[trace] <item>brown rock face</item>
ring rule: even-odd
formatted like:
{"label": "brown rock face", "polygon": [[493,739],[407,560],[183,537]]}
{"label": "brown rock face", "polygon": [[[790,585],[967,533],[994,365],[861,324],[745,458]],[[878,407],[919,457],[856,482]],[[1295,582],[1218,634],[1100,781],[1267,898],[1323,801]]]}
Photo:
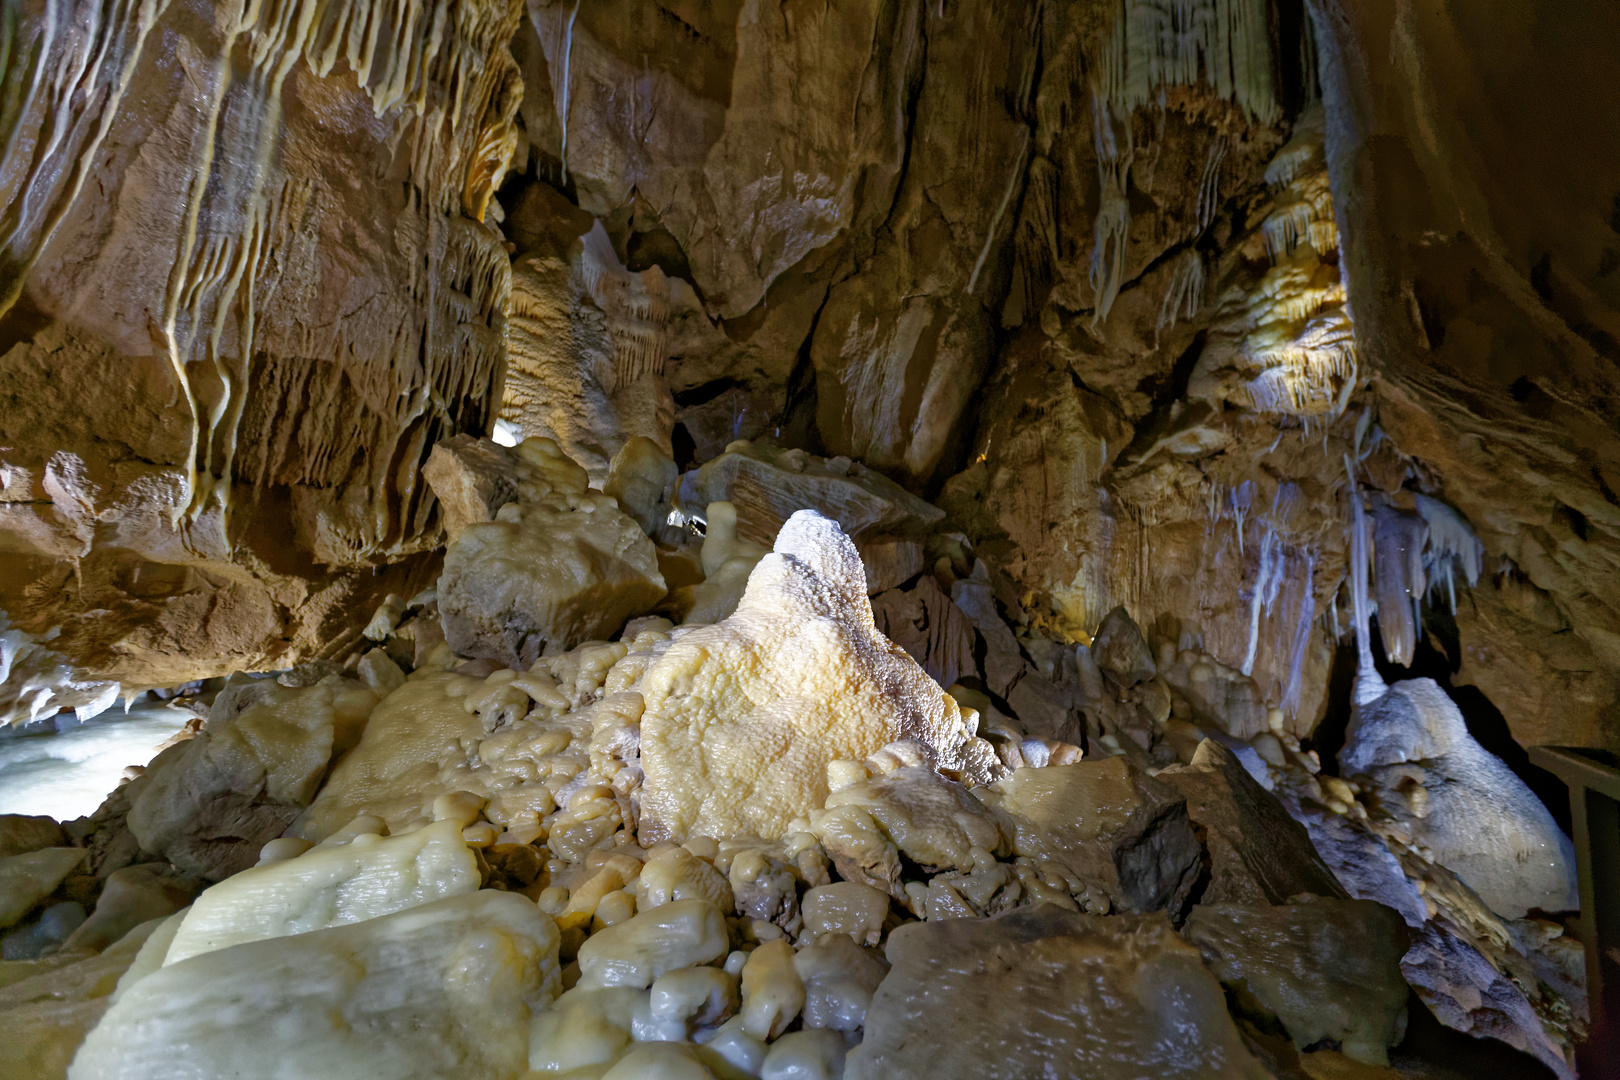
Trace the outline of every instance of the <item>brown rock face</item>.
{"label": "brown rock face", "polygon": [[845,1074],[853,1080],[942,1076],[941,1052],[947,1048],[951,1059],[943,1075],[1003,1078],[1074,1075],[1074,1063],[1084,1060],[1088,1075],[1103,1078],[1140,1076],[1258,1078],[1268,1073],[1250,1056],[1227,1014],[1221,991],[1193,948],[1177,938],[1165,916],[1096,918],[1045,905],[988,919],[956,919],[907,925],[892,933],[886,954],[893,968],[875,993],[866,1016],[864,1041],[848,1057]]}
{"label": "brown rock face", "polygon": [[112,11],[92,2],[22,11],[6,76],[31,89],[9,116],[0,307],[0,605],[31,632],[63,627],[55,648],[129,684],[167,684],[245,666],[281,666],[345,636],[386,591],[413,588],[422,570],[409,556],[436,543],[434,508],[418,469],[438,437],[488,424],[500,388],[509,271],[498,231],[482,219],[516,144],[520,78],[506,47],[521,14],[516,3],[432,3],[400,22],[390,6],[362,2],[252,6],[181,2]]}
{"label": "brown rock face", "polygon": [[1620,741],[1609,685],[1620,659],[1620,484],[1620,443],[1614,428],[1620,384],[1620,218],[1616,214],[1615,172],[1620,150],[1612,86],[1620,64],[1620,10],[1600,4],[1576,18],[1556,4],[1487,3],[1409,11],[1384,0],[1316,0],[1324,95],[1331,104],[1331,176],[1346,238],[1345,261],[1360,341],[1375,373],[1380,424],[1403,450],[1420,460],[1477,530],[1498,583],[1459,603],[1464,669],[1502,708],[1519,739],[1614,745]]}

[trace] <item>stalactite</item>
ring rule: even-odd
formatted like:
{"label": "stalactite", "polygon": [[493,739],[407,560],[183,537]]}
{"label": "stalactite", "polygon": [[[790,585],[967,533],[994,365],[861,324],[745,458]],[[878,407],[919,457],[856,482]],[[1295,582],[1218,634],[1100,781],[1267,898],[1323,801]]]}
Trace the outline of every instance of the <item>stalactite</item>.
{"label": "stalactite", "polygon": [[1361,494],[1356,484],[1353,464],[1348,456],[1345,463],[1349,481],[1348,495],[1352,513],[1350,525],[1350,576],[1352,607],[1358,654],[1357,672],[1353,695],[1354,705],[1362,706],[1382,696],[1388,690],[1376,668],[1371,646],[1370,631],[1371,607],[1368,576],[1370,559],[1368,527]]}
{"label": "stalactite", "polygon": [[1269,121],[1277,111],[1272,79],[1266,0],[1122,0],[1099,64],[1101,84],[1110,102],[1123,114],[1152,101],[1160,88],[1205,82],[1221,97],[1236,102],[1258,120]]}

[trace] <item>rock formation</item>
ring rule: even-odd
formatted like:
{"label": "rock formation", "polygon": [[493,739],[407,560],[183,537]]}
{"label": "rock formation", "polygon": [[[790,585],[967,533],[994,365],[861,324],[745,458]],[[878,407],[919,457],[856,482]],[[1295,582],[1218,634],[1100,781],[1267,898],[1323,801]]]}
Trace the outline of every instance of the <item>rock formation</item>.
{"label": "rock formation", "polygon": [[1540,2],[1412,9],[1383,0],[1015,0],[586,4],[561,0],[283,0],[274,4],[65,0],[5,12],[0,61],[0,725],[0,784],[28,774],[27,747],[138,698],[173,721],[87,818],[0,817],[0,995],[6,1075],[80,1078],[291,1069],[301,1076],[801,1077],[1024,1074],[1353,1076],[1436,1070],[1433,1023],[1491,1041],[1504,1066],[1569,1076],[1590,1024],[1574,924],[1575,857],[1556,789],[1523,761],[1534,742],[1618,748],[1620,465],[1610,403],[1620,308],[1612,93],[1620,20]]}

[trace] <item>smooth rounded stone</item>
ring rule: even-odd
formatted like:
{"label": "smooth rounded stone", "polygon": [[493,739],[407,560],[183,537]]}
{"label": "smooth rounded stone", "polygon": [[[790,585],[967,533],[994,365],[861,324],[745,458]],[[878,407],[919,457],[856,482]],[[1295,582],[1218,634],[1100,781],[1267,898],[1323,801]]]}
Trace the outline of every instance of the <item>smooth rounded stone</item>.
{"label": "smooth rounded stone", "polygon": [[777,536],[775,549],[756,565],[736,613],[720,623],[691,630],[673,641],[642,679],[641,763],[645,773],[638,835],[644,844],[699,835],[781,838],[795,819],[822,807],[828,794],[826,765],[833,760],[860,760],[897,739],[914,738],[927,745],[942,768],[963,770],[971,779],[985,783],[999,767],[989,746],[971,735],[959,708],[917,664],[876,630],[858,553],[834,521],[808,510],[795,513]]}
{"label": "smooth rounded stone", "polygon": [[809,1029],[786,1034],[772,1044],[762,1064],[759,1080],[839,1080],[843,1077],[847,1046],[844,1037],[833,1030]]}
{"label": "smooth rounded stone", "polygon": [[850,1052],[844,1073],[848,1080],[934,1080],[948,1059],[949,1075],[994,1080],[1073,1076],[1083,1061],[1087,1080],[1139,1080],[1143,1077],[1194,1080],[1266,1080],[1268,1073],[1249,1054],[1227,1011],[1224,993],[1196,950],[1177,937],[1165,915],[1094,917],[1044,905],[990,918],[907,924],[891,933],[886,951],[893,968],[878,989],[867,1012],[863,1043]]}
{"label": "smooth rounded stone", "polygon": [[2,814],[0,818],[0,858],[23,854],[49,847],[66,846],[68,838],[59,824],[51,817],[14,814]]}
{"label": "smooth rounded stone", "polygon": [[836,882],[810,889],[805,893],[801,907],[804,936],[811,941],[827,934],[845,934],[859,945],[877,945],[890,908],[890,896],[872,887],[853,882]]}
{"label": "smooth rounded stone", "polygon": [[664,904],[589,937],[581,947],[578,956],[581,972],[579,987],[592,988],[619,986],[648,988],[658,976],[675,969],[714,962],[726,956],[730,945],[723,915],[716,906],[702,899],[685,899]]}
{"label": "smooth rounded stone", "polygon": [[1279,799],[1256,782],[1231,750],[1210,738],[1200,742],[1189,765],[1168,767],[1155,777],[1185,797],[1188,817],[1201,833],[1200,838],[1208,855],[1210,879],[1201,897],[1203,903],[1280,904],[1301,893],[1340,898],[1346,893],[1316,849],[1306,828],[1292,817]]}
{"label": "smooth rounded stone", "polygon": [[902,867],[899,850],[868,811],[859,805],[845,804],[831,809],[812,811],[809,817],[811,832],[846,882],[864,884],[899,898],[904,895],[901,879]]}
{"label": "smooth rounded stone", "polygon": [[252,867],[204,891],[195,901],[177,933],[164,965],[170,965],[200,954],[258,940],[294,935],[367,920],[433,901],[478,890],[481,880],[476,857],[463,840],[458,821],[447,819],[395,838],[363,833],[339,844],[330,840],[294,858]]}
{"label": "smooth rounded stone", "polygon": [[839,1031],[855,1031],[862,1027],[872,996],[888,972],[888,965],[874,952],[863,949],[844,934],[830,934],[798,951],[794,958],[794,966],[805,986],[804,1024],[805,1028],[827,1028]]}
{"label": "smooth rounded stone", "polygon": [[575,987],[559,996],[549,1009],[535,1015],[530,1025],[528,1066],[531,1071],[543,1073],[568,1073],[573,1070],[611,1063],[631,1042],[635,1015],[647,1005],[648,992],[634,987],[614,987],[595,989]]}
{"label": "smooth rounded stone", "polygon": [[700,1032],[696,1037],[699,1043],[698,1056],[721,1080],[753,1080],[757,1078],[768,1048],[765,1042],[748,1033],[740,1016],[735,1016],[710,1032]]}
{"label": "smooth rounded stone", "polygon": [[542,502],[506,504],[491,521],[472,523],[446,551],[438,585],[439,607],[446,640],[457,655],[489,658],[525,670],[542,655],[557,655],[587,640],[606,640],[619,631],[629,617],[643,614],[667,593],[658,569],[656,548],[641,529],[609,496],[588,492],[551,497]]}
{"label": "smooth rounded stone", "polygon": [[288,688],[260,679],[233,702],[217,699],[208,723],[198,735],[165,749],[128,788],[131,808],[127,824],[143,850],[162,856],[188,873],[216,882],[256,863],[261,846],[280,835],[315,796],[333,753],[339,721],[334,684],[326,682],[303,688]]}
{"label": "smooth rounded stone", "polygon": [[527,1065],[530,1009],[545,1005],[559,990],[558,935],[554,923],[521,895],[486,891],[441,900],[359,923],[217,950],[154,971],[120,994],[76,1055],[67,1077],[77,1080],[279,1075],[317,1080],[363,1076],[377,1080],[424,1080],[452,1075],[477,1080],[502,1080],[522,1073]]}
{"label": "smooth rounded stone", "polygon": [[606,1072],[602,1074],[602,1080],[715,1080],[714,1075],[700,1060],[695,1047],[684,1043],[669,1041],[665,1042],[643,1042],[635,1044]]}
{"label": "smooth rounded stone", "polygon": [[108,876],[94,910],[88,918],[63,945],[65,951],[81,950],[98,951],[106,948],[143,923],[162,919],[187,906],[203,883],[197,879],[177,873],[165,864],[141,864],[116,870]]}
{"label": "smooth rounded stone", "polygon": [[1433,861],[1454,872],[1500,916],[1521,919],[1532,907],[1554,913],[1579,907],[1574,847],[1544,805],[1514,772],[1475,741],[1454,702],[1433,679],[1411,679],[1393,684],[1379,698],[1355,708],[1338,761],[1344,776],[1367,775],[1387,796],[1380,801],[1398,815],[1416,842],[1433,853]]}
{"label": "smooth rounded stone", "polygon": [[973,848],[1008,854],[1013,848],[993,813],[961,785],[947,779],[926,764],[905,767],[855,783],[831,794],[825,803],[828,808],[855,804],[868,812],[902,853],[921,865],[937,869],[971,870],[975,864]]}
{"label": "smooth rounded stone", "polygon": [[740,1014],[744,1030],[759,1039],[766,1040],[778,1037],[799,1014],[805,1002],[805,987],[794,966],[794,950],[784,938],[762,944],[751,953],[741,975],[742,1009]]}
{"label": "smooth rounded stone", "polygon": [[1277,1016],[1300,1051],[1324,1038],[1336,1040],[1346,1056],[1370,1065],[1387,1065],[1387,1048],[1399,1041],[1405,1029],[1405,1006],[1409,991],[1400,967],[1407,943],[1401,916],[1373,901],[1319,898],[1309,903],[1285,905],[1201,904],[1193,908],[1181,933],[1199,949],[1222,984],[1235,993],[1240,1007]]}
{"label": "smooth rounded stone", "polygon": [[1015,845],[1018,856],[1054,862],[1068,869],[1089,890],[1100,890],[1116,911],[1149,912],[1173,903],[1190,888],[1200,866],[1201,848],[1187,818],[1185,802],[1175,790],[1134,767],[1122,756],[1038,769],[1022,768],[983,796],[1011,815],[1016,834]]}
{"label": "smooth rounded stone", "polygon": [[16,924],[42,900],[54,892],[64,879],[84,861],[89,852],[82,848],[52,847],[0,858],[0,930]]}
{"label": "smooth rounded stone", "polygon": [[0,958],[5,961],[34,960],[44,955],[46,951],[60,948],[86,919],[84,906],[74,901],[63,901],[46,907],[35,919],[8,932],[0,944]]}
{"label": "smooth rounded stone", "polygon": [[62,1080],[77,1048],[111,1003],[110,994],[163,921],[153,920],[140,925],[96,955],[60,953],[48,960],[5,966],[0,985],[0,1075],[10,1080]]}
{"label": "smooth rounded stone", "polygon": [[727,879],[708,862],[683,847],[674,847],[648,860],[642,869],[635,886],[638,910],[645,911],[676,900],[693,899],[705,900],[724,911],[730,911],[733,906],[733,893]]}
{"label": "smooth rounded stone", "polygon": [[707,1026],[716,1024],[731,1015],[740,1001],[737,980],[721,968],[701,966],[668,971],[653,982],[649,1004],[650,1013],[661,1018],[676,1020],[688,1026]]}

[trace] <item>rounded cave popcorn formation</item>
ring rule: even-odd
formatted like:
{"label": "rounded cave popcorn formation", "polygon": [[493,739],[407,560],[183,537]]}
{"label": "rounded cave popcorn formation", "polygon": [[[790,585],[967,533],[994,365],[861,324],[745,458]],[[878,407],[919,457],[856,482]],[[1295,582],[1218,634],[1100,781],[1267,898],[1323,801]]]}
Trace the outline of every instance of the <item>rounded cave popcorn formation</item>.
{"label": "rounded cave popcorn formation", "polygon": [[[1501,1078],[1605,1076],[1603,1003],[1586,995],[1598,913],[1579,911],[1575,847],[1521,745],[1620,746],[1620,466],[1614,106],[1620,6],[1508,0],[1399,5],[1332,0],[854,0],[604,4],[568,0],[58,0],[5,6],[0,48],[0,798],[0,910],[0,1080],[868,1080]],[[33,815],[70,786],[99,809],[71,822]]]}

